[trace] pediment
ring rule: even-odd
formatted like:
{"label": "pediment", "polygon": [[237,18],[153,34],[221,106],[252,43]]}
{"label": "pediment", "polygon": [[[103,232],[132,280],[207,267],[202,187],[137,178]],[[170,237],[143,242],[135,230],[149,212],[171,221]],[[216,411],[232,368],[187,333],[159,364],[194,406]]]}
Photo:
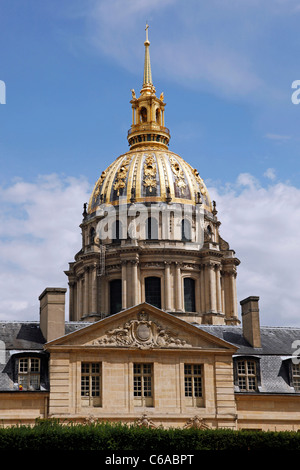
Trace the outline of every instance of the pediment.
{"label": "pediment", "polygon": [[146,303],[143,303],[108,317],[51,342],[47,343],[46,348],[53,346],[72,346],[110,348],[159,349],[221,349],[226,350],[231,349],[236,349],[234,346],[204,331],[189,323]]}

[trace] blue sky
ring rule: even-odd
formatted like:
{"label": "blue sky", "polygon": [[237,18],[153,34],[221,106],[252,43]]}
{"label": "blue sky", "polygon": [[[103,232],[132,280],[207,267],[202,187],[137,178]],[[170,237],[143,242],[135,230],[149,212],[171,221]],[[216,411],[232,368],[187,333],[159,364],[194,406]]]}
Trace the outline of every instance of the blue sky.
{"label": "blue sky", "polygon": [[209,0],[151,0],[64,0],[36,1],[0,0],[0,79],[6,83],[6,104],[0,104],[0,266],[0,319],[18,318],[35,319],[37,315],[36,299],[45,286],[66,283],[63,271],[80,247],[80,225],[82,208],[102,171],[116,158],[128,150],[126,135],[131,123],[131,87],[139,92],[142,86],[145,26],[148,21],[153,82],[159,95],[163,90],[166,103],[166,125],[171,131],[170,149],[184,158],[199,171],[217,202],[223,233],[242,261],[238,276],[239,296],[260,295],[264,324],[300,324],[298,262],[300,258],[299,238],[300,176],[300,106],[292,103],[292,82],[300,78],[299,60],[300,52],[299,30],[300,2],[293,0]]}

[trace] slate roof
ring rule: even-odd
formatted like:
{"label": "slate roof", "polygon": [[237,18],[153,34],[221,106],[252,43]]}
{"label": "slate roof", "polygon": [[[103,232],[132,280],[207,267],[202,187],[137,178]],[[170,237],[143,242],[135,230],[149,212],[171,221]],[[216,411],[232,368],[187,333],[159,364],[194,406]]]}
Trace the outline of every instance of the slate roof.
{"label": "slate roof", "polygon": [[[243,336],[242,326],[210,325],[203,325],[193,324],[198,328],[206,332],[238,347],[236,356],[251,355],[259,359],[260,368],[261,382],[259,389],[259,393],[266,393],[295,394],[295,389],[289,384],[289,375],[288,362],[295,351],[295,347],[293,348],[294,341],[300,340],[300,328],[280,327],[261,327],[261,334],[262,348],[252,348]],[[13,384],[10,377],[10,371],[8,366],[10,359],[14,354],[28,351],[39,354],[45,354],[43,347],[46,342],[40,330],[39,322],[0,322],[0,391],[13,390]],[[65,327],[65,333],[67,334],[92,324],[89,322],[66,322]]]}
{"label": "slate roof", "polygon": [[272,355],[292,355],[295,350],[292,346],[294,341],[299,340],[300,342],[300,328],[284,327],[273,327],[261,326],[261,338],[262,348],[254,348],[247,342],[243,336],[242,326],[212,325],[199,325],[193,324],[202,330],[207,332],[236,346],[239,348],[236,354],[256,354],[263,355],[267,354]]}
{"label": "slate roof", "polygon": [[[260,328],[261,332],[261,348],[254,348],[247,342],[243,336],[243,331],[241,326],[214,325],[195,325],[200,329],[209,333],[234,345],[239,348],[236,353],[237,356],[255,356],[259,361],[261,383],[259,387],[259,393],[290,394],[298,395],[290,382],[289,375],[289,369],[290,361],[295,353],[300,348],[300,344],[293,347],[294,341],[300,340],[300,328],[282,327],[269,327],[263,326]],[[239,392],[238,387],[234,391]]]}

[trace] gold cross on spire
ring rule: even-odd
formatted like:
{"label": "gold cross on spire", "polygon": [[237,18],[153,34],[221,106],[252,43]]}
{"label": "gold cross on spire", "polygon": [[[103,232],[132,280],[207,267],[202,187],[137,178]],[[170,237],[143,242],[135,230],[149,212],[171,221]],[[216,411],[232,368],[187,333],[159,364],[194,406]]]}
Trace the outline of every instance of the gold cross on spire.
{"label": "gold cross on spire", "polygon": [[143,86],[148,85],[153,86],[152,81],[152,77],[150,60],[150,56],[149,49],[150,43],[148,37],[148,32],[149,26],[147,22],[146,25],[146,29],[145,27],[146,35],[146,40],[144,44],[145,46],[145,52],[144,71],[144,75]]}

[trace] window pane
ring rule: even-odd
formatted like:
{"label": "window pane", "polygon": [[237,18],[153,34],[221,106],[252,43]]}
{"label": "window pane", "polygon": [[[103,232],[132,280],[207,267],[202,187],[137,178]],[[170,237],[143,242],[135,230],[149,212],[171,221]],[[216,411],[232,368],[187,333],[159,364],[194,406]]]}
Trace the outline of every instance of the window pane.
{"label": "window pane", "polygon": [[115,279],[117,280],[112,280],[110,283],[110,314],[113,314],[121,311],[122,309],[122,284],[121,279]]}
{"label": "window pane", "polygon": [[146,302],[158,308],[161,308],[161,279],[158,277],[149,277],[145,278],[145,298]]}
{"label": "window pane", "polygon": [[150,397],[152,392],[151,381],[151,376],[144,376],[144,394],[142,395]]}
{"label": "window pane", "polygon": [[82,373],[89,373],[89,363],[82,363],[81,366]]}
{"label": "window pane", "polygon": [[245,361],[241,362],[239,360],[238,365],[238,373],[241,374],[245,374]]}
{"label": "window pane", "polygon": [[158,238],[158,225],[156,219],[153,217],[149,217],[146,221],[146,239],[157,240]]}
{"label": "window pane", "polygon": [[142,401],[141,403],[149,407],[149,401],[144,401],[143,398],[148,398],[148,399],[152,397],[152,363],[135,363],[133,366],[134,375],[133,378],[133,385],[134,397],[141,397]]}
{"label": "window pane", "polygon": [[202,364],[184,364],[185,380],[185,397],[191,397],[198,398],[202,397]]}
{"label": "window pane", "polygon": [[191,241],[191,225],[189,221],[190,220],[184,219],[181,222],[181,237],[182,241]]}
{"label": "window pane", "polygon": [[300,364],[296,364],[292,363],[292,372],[293,384],[295,391],[299,392],[300,390]]}
{"label": "window pane", "polygon": [[31,375],[30,378],[30,388],[36,390],[38,390],[40,385],[39,382],[39,375]]}
{"label": "window pane", "polygon": [[29,361],[27,358],[23,358],[19,360],[19,372],[24,373],[28,371],[28,367]]}
{"label": "window pane", "polygon": [[31,372],[39,372],[39,370],[40,360],[37,358],[31,358],[30,365],[31,363]]}
{"label": "window pane", "polygon": [[100,397],[100,363],[81,363],[81,397]]}
{"label": "window pane", "polygon": [[100,394],[100,377],[98,376],[93,376],[92,378],[91,376],[92,386],[92,396],[99,396]]}
{"label": "window pane", "polygon": [[192,397],[192,377],[185,377],[185,396],[190,397]]}
{"label": "window pane", "polygon": [[238,381],[238,385],[241,391],[245,391],[246,389],[246,381],[245,377],[239,377]]}
{"label": "window pane", "polygon": [[142,381],[140,376],[135,376],[134,379],[134,396],[142,396]]}
{"label": "window pane", "polygon": [[89,396],[89,377],[87,376],[82,376],[81,379],[81,396]]}
{"label": "window pane", "polygon": [[248,377],[248,385],[250,392],[252,389],[252,391],[256,389],[256,378],[254,377]]}
{"label": "window pane", "polygon": [[237,372],[238,376],[237,381],[240,391],[252,391],[252,392],[257,390],[257,373],[256,362],[252,360],[241,360],[237,362]]}
{"label": "window pane", "polygon": [[201,397],[202,395],[202,381],[201,377],[196,377],[195,375],[194,380],[194,396],[197,397]]}
{"label": "window pane", "polygon": [[184,301],[185,311],[188,312],[195,312],[195,283],[194,279],[188,278],[184,278]]}
{"label": "window pane", "polygon": [[255,373],[255,364],[256,363],[252,362],[247,361],[248,370],[248,374],[252,374],[253,376]]}

